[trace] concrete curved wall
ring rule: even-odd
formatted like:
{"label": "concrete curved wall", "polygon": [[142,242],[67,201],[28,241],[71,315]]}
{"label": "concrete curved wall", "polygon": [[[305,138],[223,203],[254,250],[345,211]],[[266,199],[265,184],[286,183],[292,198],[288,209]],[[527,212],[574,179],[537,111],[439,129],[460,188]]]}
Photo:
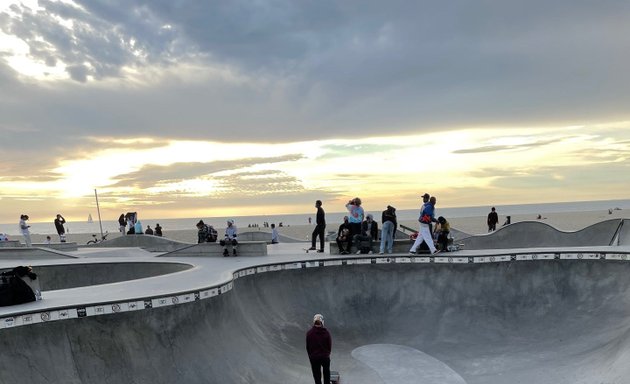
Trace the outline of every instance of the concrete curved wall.
{"label": "concrete curved wall", "polygon": [[[340,371],[345,382],[385,383],[380,373],[353,358],[352,352],[359,348],[387,345],[420,352],[424,365],[439,362],[463,381],[448,381],[433,377],[434,382],[496,383],[515,382],[583,384],[596,382],[623,383],[629,378],[630,325],[626,320],[630,314],[630,264],[625,262],[573,260],[477,264],[409,264],[353,265],[278,271],[242,277],[235,281],[233,289],[212,299],[150,310],[53,322],[3,330],[0,340],[0,370],[3,382],[124,383],[311,383],[310,369],[304,348],[304,336],[314,312],[323,313],[333,337],[332,367]],[[28,355],[7,353],[29,347]],[[402,383],[422,382],[422,377],[415,377]],[[388,364],[404,364],[402,358]]]}
{"label": "concrete curved wall", "polygon": [[514,223],[500,228],[496,231],[488,234],[472,236],[456,241],[464,245],[465,249],[498,249],[542,247],[589,246],[611,245],[617,231],[624,220],[615,219],[600,222],[575,232],[567,232],[561,231],[545,223],[534,221],[526,221]]}
{"label": "concrete curved wall", "polygon": [[40,281],[40,286],[42,291],[47,291],[120,282],[168,274],[183,271],[192,268],[192,265],[183,263],[151,262],[117,262],[115,263],[96,263],[37,266],[33,267],[33,271],[37,274]]}

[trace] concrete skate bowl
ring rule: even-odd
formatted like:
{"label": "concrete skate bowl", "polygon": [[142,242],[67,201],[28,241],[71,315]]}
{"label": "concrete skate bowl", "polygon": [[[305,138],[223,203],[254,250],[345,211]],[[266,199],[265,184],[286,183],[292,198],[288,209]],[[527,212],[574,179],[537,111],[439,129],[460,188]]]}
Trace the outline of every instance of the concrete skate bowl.
{"label": "concrete skate bowl", "polygon": [[332,368],[340,371],[343,383],[476,383],[480,384],[507,383],[630,383],[630,280],[630,263],[618,261],[582,260],[548,260],[477,264],[377,264],[308,268],[256,274],[237,279],[232,290],[207,300],[154,309],[23,326],[0,331],[0,382],[61,383],[313,383],[304,346],[304,336],[314,313],[323,313],[333,337]]}
{"label": "concrete skate bowl", "polygon": [[194,267],[191,264],[171,262],[128,262],[106,263],[96,263],[95,262],[82,264],[77,263],[58,265],[47,265],[33,266],[33,270],[38,276],[42,291],[47,291],[113,283],[145,278],[164,275],[184,271]]}
{"label": "concrete skate bowl", "polygon": [[600,222],[578,231],[570,232],[561,231],[545,223],[534,221],[524,221],[508,225],[488,234],[471,236],[457,241],[464,245],[464,249],[497,249],[520,248],[547,247],[586,246],[604,246],[620,244],[624,242],[630,242],[628,238],[628,227],[630,227],[630,220],[622,219],[614,219]]}

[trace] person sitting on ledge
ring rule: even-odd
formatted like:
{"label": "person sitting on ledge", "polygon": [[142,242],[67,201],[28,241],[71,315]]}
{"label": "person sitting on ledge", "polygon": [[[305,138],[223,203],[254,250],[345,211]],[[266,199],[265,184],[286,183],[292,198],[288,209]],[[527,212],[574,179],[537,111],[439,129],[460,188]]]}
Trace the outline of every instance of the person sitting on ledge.
{"label": "person sitting on ledge", "polygon": [[[377,223],[373,219],[372,214],[367,214],[366,219],[361,225],[361,234],[354,236],[354,242],[357,249],[357,254],[365,253],[372,254],[372,250],[373,242],[378,239],[378,227]],[[369,245],[365,246],[361,244],[366,241]]]}
{"label": "person sitting on ledge", "polygon": [[348,216],[343,217],[344,222],[340,225],[337,233],[336,242],[338,246],[339,253],[343,255],[351,253],[350,252],[351,243],[350,228]]}
{"label": "person sitting on ledge", "polygon": [[228,244],[232,246],[232,256],[237,256],[237,248],[238,244],[237,237],[237,228],[234,224],[234,220],[227,220],[227,227],[225,231],[225,237],[220,242],[220,244],[223,248],[223,256],[226,257],[230,255],[227,248]]}

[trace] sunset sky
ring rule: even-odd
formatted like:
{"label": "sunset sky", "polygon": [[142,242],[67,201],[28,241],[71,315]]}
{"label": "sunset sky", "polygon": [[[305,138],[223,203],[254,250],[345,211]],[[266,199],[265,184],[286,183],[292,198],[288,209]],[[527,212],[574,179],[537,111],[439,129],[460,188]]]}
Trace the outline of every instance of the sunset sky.
{"label": "sunset sky", "polygon": [[66,0],[2,1],[0,10],[0,223],[16,223],[21,213],[28,213],[33,221],[47,221],[60,211],[69,219],[83,219],[94,210],[94,189],[98,190],[103,216],[111,221],[124,211],[139,211],[146,218],[199,217],[312,212],[315,199],[321,199],[329,211],[341,211],[348,199],[358,195],[375,212],[390,203],[401,209],[418,207],[420,193],[435,194],[441,207],[619,199],[630,198],[630,1],[537,1],[282,1]]}

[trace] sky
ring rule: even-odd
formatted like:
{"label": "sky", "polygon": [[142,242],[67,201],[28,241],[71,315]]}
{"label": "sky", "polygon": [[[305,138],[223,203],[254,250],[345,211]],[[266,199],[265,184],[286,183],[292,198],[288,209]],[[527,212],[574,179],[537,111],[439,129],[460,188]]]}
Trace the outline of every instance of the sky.
{"label": "sky", "polygon": [[359,195],[368,211],[382,211],[388,203],[402,210],[419,207],[421,193],[436,195],[439,207],[451,207],[619,199],[629,199],[630,169],[630,1],[474,1],[272,0],[240,1],[122,0],[2,1],[0,11],[0,223],[15,223],[24,212],[34,221],[49,221],[59,212],[71,220],[84,220],[95,211],[95,189],[104,219],[116,219],[122,212],[137,211],[144,218],[211,217],[314,212],[314,200],[321,199],[327,211],[343,211],[348,200]]}

